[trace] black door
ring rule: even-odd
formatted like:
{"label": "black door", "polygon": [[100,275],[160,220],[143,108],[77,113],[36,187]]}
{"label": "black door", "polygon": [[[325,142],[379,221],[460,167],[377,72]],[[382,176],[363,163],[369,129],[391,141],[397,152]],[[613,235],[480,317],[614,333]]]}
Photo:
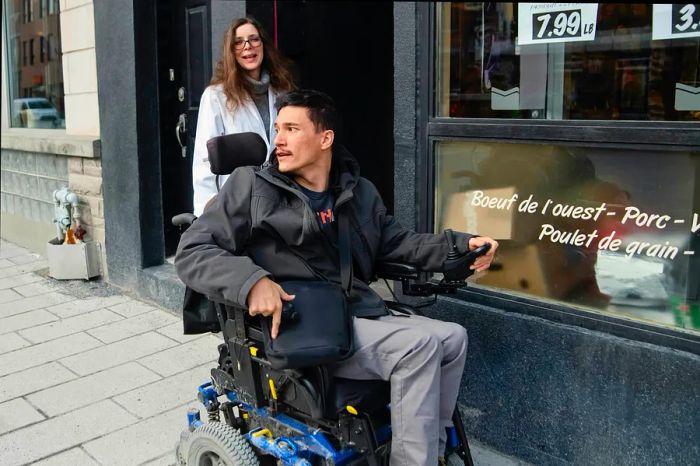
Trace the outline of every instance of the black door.
{"label": "black door", "polygon": [[394,164],[393,159],[393,8],[392,2],[262,1],[247,1],[247,13],[260,21],[271,37],[277,37],[278,46],[284,55],[293,60],[296,66],[297,83],[300,87],[321,90],[333,97],[344,122],[344,128],[342,141],[359,161],[362,174],[376,185],[388,208],[393,211]]}
{"label": "black door", "polygon": [[162,189],[166,257],[174,254],[179,238],[179,233],[171,224],[170,219],[181,212],[193,212],[192,167],[194,140],[199,102],[202,93],[211,78],[210,0],[158,0],[157,5],[160,132]]}

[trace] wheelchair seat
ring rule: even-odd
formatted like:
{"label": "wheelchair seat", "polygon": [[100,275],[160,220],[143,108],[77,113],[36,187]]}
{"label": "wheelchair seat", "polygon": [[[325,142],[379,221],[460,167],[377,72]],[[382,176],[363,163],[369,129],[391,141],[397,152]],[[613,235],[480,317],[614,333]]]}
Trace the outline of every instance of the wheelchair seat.
{"label": "wheelchair seat", "polygon": [[348,406],[355,408],[359,412],[363,412],[373,414],[378,412],[390,403],[390,386],[389,382],[378,380],[360,380],[334,377],[328,391],[327,398],[327,403],[325,413],[328,418],[336,419],[339,413],[346,411]]}
{"label": "wheelchair seat", "polygon": [[[356,380],[332,376],[327,368],[322,366],[316,366],[297,370],[289,370],[275,371],[269,368],[265,371],[269,374],[285,374],[276,378],[279,399],[292,406],[302,414],[313,419],[338,419],[340,414],[352,410],[372,415],[386,407],[390,401],[389,383],[381,380]],[[263,348],[263,338],[259,318],[251,316],[243,309],[216,303],[217,311],[224,322],[223,331],[224,341],[228,343],[220,346],[219,369],[235,377],[241,377],[241,369],[235,367],[232,356],[250,352],[236,347],[243,344],[257,348]],[[255,359],[259,363],[266,365],[265,359]],[[219,384],[225,386],[223,379]]]}

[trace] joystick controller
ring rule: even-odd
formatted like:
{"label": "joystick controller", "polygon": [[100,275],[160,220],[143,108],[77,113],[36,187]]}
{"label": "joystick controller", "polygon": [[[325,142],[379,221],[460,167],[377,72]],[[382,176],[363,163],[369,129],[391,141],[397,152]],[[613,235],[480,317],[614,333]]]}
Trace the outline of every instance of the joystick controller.
{"label": "joystick controller", "polygon": [[479,247],[464,254],[461,254],[458,249],[454,237],[454,232],[450,229],[446,229],[445,234],[450,250],[443,264],[443,273],[445,282],[459,282],[463,281],[475,272],[469,268],[477,258],[487,253],[491,247],[491,243],[486,243]]}

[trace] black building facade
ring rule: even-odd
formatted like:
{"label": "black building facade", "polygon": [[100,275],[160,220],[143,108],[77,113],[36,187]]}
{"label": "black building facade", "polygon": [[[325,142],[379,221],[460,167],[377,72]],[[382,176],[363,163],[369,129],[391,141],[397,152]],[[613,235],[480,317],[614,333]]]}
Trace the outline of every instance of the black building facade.
{"label": "black building facade", "polygon": [[[516,4],[449,3],[241,2],[218,0],[163,2],[112,1],[95,3],[95,20],[107,261],[110,281],[178,310],[183,289],[167,259],[176,243],[167,225],[169,216],[189,206],[187,162],[172,137],[180,114],[186,114],[188,128],[196,128],[196,105],[218,53],[223,32],[232,19],[251,13],[276,35],[280,49],[296,62],[299,85],[324,90],[335,98],[344,116],[346,142],[403,225],[434,232],[448,227],[477,230],[502,242],[496,267],[450,299],[440,299],[429,311],[431,316],[464,324],[470,335],[470,352],[459,402],[470,435],[490,446],[534,464],[696,464],[700,456],[700,282],[698,215],[700,207],[700,113],[691,96],[700,83],[698,36],[658,39],[652,5],[598,4],[596,12],[565,10],[537,11],[526,17]],[[524,39],[523,18],[533,18],[532,37],[583,32],[585,26],[596,25],[594,40],[531,43]],[[537,18],[550,13],[551,27]],[[195,134],[186,133],[190,146]]]}

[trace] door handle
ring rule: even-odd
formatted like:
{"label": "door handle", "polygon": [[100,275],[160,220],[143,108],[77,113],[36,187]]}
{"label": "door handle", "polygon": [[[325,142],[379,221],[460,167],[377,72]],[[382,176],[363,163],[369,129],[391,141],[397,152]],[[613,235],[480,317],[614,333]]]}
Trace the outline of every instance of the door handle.
{"label": "door handle", "polygon": [[187,118],[185,113],[179,114],[178,122],[176,126],[176,137],[179,144],[181,148],[181,154],[182,158],[186,158],[187,154],[187,146],[186,141],[184,145],[182,141],[180,135],[187,132],[186,123]]}

